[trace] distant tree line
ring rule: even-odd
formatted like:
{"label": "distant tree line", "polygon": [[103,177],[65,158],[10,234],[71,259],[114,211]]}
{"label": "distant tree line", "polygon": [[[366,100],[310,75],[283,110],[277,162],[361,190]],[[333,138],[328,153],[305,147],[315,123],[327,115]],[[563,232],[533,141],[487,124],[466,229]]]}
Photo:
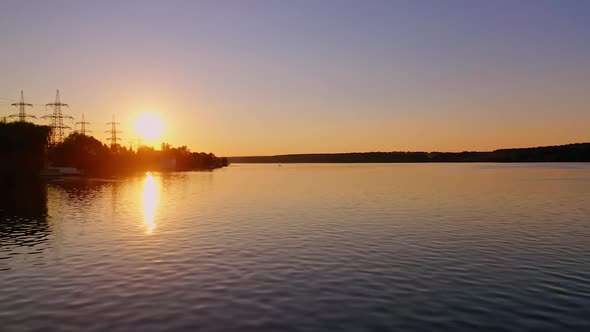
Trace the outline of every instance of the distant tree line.
{"label": "distant tree line", "polygon": [[440,162],[590,162],[590,143],[578,143],[568,145],[528,148],[504,149],[487,152],[381,152],[353,153],[317,154],[293,154],[287,155],[265,156],[230,157],[229,161],[233,163],[417,163]]}

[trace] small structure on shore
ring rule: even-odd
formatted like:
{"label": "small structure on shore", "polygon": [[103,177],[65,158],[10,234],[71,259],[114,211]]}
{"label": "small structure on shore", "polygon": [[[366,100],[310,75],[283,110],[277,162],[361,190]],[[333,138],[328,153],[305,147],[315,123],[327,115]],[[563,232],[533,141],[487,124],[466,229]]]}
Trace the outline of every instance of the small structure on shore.
{"label": "small structure on shore", "polygon": [[78,176],[83,175],[86,173],[74,167],[49,167],[43,170],[42,170],[40,175],[43,176],[51,177],[56,176]]}
{"label": "small structure on shore", "polygon": [[163,157],[160,161],[160,169],[163,171],[175,171],[177,165],[176,158],[172,157]]}

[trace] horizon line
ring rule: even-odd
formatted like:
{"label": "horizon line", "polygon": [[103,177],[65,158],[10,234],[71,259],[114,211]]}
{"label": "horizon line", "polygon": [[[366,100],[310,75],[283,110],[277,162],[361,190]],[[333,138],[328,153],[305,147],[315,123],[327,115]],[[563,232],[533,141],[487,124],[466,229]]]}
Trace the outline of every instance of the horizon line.
{"label": "horizon line", "polygon": [[586,142],[577,142],[564,144],[548,145],[544,145],[525,147],[520,147],[500,148],[492,150],[480,151],[475,150],[453,151],[427,151],[413,150],[415,151],[408,150],[404,151],[400,150],[382,151],[369,151],[361,152],[357,151],[349,152],[335,152],[293,153],[270,155],[251,155],[231,156],[227,156],[227,158],[239,158],[262,157],[273,157],[288,156],[311,155],[328,155],[351,154],[359,154],[382,153],[490,153],[498,151],[506,150],[529,149],[560,147],[574,145],[586,144],[590,144],[590,141]]}

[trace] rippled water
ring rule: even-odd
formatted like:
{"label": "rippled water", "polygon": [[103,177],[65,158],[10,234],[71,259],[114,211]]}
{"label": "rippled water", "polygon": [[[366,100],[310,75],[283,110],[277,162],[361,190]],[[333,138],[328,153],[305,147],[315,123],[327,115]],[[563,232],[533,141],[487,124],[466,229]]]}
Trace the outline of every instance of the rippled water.
{"label": "rippled water", "polygon": [[129,331],[193,330],[212,331],[266,331],[461,330],[590,330],[590,164],[383,164],[373,165],[236,165],[212,172],[153,174],[114,181],[53,182],[3,190],[0,218],[0,330]]}

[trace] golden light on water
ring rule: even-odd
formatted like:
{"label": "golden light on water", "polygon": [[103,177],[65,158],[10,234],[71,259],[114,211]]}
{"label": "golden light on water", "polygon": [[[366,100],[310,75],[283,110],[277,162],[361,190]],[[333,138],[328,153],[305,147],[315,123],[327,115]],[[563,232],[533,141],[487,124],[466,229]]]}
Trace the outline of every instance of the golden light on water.
{"label": "golden light on water", "polygon": [[153,176],[150,172],[147,172],[143,187],[142,196],[143,224],[146,229],[146,234],[151,235],[156,227],[155,217],[158,201],[158,186]]}
{"label": "golden light on water", "polygon": [[141,137],[145,142],[152,144],[161,139],[162,135],[164,131],[164,123],[162,119],[158,116],[152,113],[144,113],[135,119],[134,124],[134,129]]}

